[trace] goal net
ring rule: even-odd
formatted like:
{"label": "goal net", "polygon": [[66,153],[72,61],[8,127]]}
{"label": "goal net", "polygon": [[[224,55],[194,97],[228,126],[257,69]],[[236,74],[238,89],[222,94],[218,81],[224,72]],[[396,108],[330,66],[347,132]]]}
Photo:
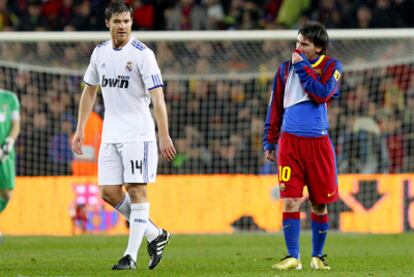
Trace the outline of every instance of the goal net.
{"label": "goal net", "polygon": [[[262,146],[263,124],[267,108],[274,73],[280,63],[289,58],[296,39],[296,31],[247,31],[241,32],[138,32],[136,36],[154,50],[166,84],[165,93],[169,114],[170,130],[178,152],[177,157],[172,163],[160,162],[159,170],[160,174],[213,174],[217,173],[272,174],[277,168],[264,160]],[[339,173],[391,173],[414,172],[414,35],[412,30],[397,30],[329,31],[331,39],[329,54],[342,62],[345,70],[342,86],[342,96],[330,104],[330,133],[336,148]],[[21,176],[68,175],[86,175],[96,173],[96,156],[100,141],[100,133],[104,111],[102,100],[98,99],[87,132],[85,154],[82,158],[74,156],[70,148],[70,140],[76,125],[77,107],[82,88],[82,78],[89,61],[90,55],[96,44],[108,39],[108,33],[0,33],[0,87],[17,93],[21,102],[22,132],[17,142],[17,174]]]}

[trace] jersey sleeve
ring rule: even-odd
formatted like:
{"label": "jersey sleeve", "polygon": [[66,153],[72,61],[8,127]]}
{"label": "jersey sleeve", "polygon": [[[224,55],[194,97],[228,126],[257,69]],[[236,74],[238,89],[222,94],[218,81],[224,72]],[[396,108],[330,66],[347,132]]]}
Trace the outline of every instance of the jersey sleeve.
{"label": "jersey sleeve", "polygon": [[147,48],[143,53],[141,60],[140,58],[139,66],[142,79],[145,85],[146,90],[151,90],[158,87],[162,87],[164,86],[160,70],[157,63],[154,53],[149,49]]}
{"label": "jersey sleeve", "polygon": [[84,77],[83,79],[86,84],[90,85],[95,86],[99,85],[99,75],[97,69],[96,62],[97,56],[97,52],[98,46],[93,52],[90,59],[90,62],[84,75]]}
{"label": "jersey sleeve", "polygon": [[275,75],[273,83],[271,96],[270,100],[265,121],[263,143],[264,150],[275,150],[275,145],[279,137],[282,123],[283,113],[283,102],[284,86],[283,76],[286,69],[286,65],[282,64]]}
{"label": "jersey sleeve", "polygon": [[331,98],[339,96],[339,88],[340,80],[344,71],[340,62],[332,59],[327,65],[323,72],[321,78],[318,78],[315,72],[309,62],[305,59],[302,61],[294,64],[295,71],[298,75],[304,90],[307,94],[311,100],[319,104],[327,103]]}

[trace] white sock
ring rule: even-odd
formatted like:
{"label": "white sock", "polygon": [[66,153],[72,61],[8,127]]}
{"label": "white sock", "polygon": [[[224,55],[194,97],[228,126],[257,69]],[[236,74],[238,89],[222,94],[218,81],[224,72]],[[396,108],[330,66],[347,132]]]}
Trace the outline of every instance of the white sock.
{"label": "white sock", "polygon": [[130,223],[128,245],[126,250],[123,256],[130,255],[135,262],[137,259],[138,251],[140,247],[148,221],[149,217],[149,210],[150,206],[148,202],[146,203],[135,203],[131,204]]}
{"label": "white sock", "polygon": [[131,210],[131,202],[129,194],[126,192],[124,192],[124,199],[114,208],[120,213],[129,221]]}
{"label": "white sock", "polygon": [[[131,202],[129,194],[125,192],[124,195],[124,199],[114,208],[125,217],[127,221],[129,221],[131,210]],[[145,230],[145,234],[144,234],[148,242],[150,242],[160,235],[161,234],[161,230],[149,219],[147,226],[147,229]]]}
{"label": "white sock", "polygon": [[156,226],[151,220],[150,218],[147,224],[147,227],[145,231],[145,236],[148,242],[150,242],[152,241],[160,235],[162,231],[161,230],[161,229]]}

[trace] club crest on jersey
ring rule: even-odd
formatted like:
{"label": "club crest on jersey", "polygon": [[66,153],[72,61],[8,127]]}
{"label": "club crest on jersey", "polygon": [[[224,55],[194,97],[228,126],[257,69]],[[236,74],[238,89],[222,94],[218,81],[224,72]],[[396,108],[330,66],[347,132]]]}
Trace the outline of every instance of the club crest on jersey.
{"label": "club crest on jersey", "polygon": [[133,63],[130,61],[129,60],[126,64],[125,69],[126,71],[131,72],[133,68]]}
{"label": "club crest on jersey", "polygon": [[286,187],[285,188],[285,183],[280,183],[279,185],[280,191],[284,191]]}

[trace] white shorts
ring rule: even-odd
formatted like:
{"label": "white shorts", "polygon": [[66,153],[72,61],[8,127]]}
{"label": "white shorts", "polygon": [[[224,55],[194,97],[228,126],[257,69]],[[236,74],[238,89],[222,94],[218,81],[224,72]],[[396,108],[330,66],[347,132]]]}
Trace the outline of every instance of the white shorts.
{"label": "white shorts", "polygon": [[138,142],[116,143],[102,143],[100,148],[98,162],[98,179],[99,185],[119,185],[129,183],[154,183],[156,178],[157,165],[158,159],[157,145],[155,141],[148,142]]}

